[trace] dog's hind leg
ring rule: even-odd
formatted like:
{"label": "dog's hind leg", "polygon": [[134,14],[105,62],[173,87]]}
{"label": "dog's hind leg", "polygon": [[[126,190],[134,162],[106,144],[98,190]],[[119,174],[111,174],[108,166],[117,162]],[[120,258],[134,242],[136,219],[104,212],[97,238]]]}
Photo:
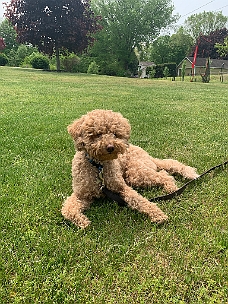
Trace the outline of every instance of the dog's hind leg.
{"label": "dog's hind leg", "polygon": [[62,207],[62,208],[61,212],[64,217],[72,222],[76,225],[81,228],[85,228],[90,224],[90,220],[83,214],[83,211],[88,208],[91,202],[79,200],[74,193],[69,197],[67,198]]}
{"label": "dog's hind leg", "polygon": [[169,193],[177,190],[178,189],[175,182],[175,179],[165,171],[163,170],[157,172],[157,171],[141,162],[138,161],[135,165],[128,168],[127,169],[125,173],[125,179],[128,185],[135,187],[145,188],[149,188],[155,186],[157,186],[164,187],[165,191],[169,192]]}
{"label": "dog's hind leg", "polygon": [[199,176],[197,173],[195,168],[188,166],[176,160],[170,159],[161,159],[153,158],[153,162],[157,165],[158,169],[163,169],[171,173],[171,174],[176,173],[177,173],[188,179],[195,179]]}

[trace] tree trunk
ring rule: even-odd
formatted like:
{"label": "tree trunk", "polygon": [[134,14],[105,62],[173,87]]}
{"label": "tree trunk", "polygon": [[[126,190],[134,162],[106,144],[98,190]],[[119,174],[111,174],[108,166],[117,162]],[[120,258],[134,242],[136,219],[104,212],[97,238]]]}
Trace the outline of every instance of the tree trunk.
{"label": "tree trunk", "polygon": [[57,45],[56,47],[56,65],[57,71],[60,71],[60,55],[59,57],[60,53],[59,55],[59,49]]}

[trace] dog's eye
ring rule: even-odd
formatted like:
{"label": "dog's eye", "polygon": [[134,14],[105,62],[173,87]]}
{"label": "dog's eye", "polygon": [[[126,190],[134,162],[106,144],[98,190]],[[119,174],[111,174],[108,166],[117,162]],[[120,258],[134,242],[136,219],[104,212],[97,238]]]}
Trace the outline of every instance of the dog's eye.
{"label": "dog's eye", "polygon": [[90,134],[89,136],[90,140],[94,141],[95,140],[101,137],[103,135],[101,134]]}
{"label": "dog's eye", "polygon": [[121,134],[117,133],[113,133],[113,135],[116,139],[117,138],[121,139],[122,138]]}

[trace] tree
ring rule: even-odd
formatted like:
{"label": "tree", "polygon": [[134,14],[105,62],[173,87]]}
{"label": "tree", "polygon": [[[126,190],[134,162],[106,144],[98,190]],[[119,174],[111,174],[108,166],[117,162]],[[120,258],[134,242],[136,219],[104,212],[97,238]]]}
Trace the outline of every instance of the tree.
{"label": "tree", "polygon": [[185,32],[183,27],[180,27],[178,31],[170,37],[170,42],[169,40],[170,48],[170,62],[175,62],[178,64],[188,55],[191,49],[194,42],[193,38],[187,33]]}
{"label": "tree", "polygon": [[206,66],[205,73],[203,74],[201,74],[202,80],[202,82],[207,83],[209,83],[210,79],[210,58],[208,57],[206,61]]}
{"label": "tree", "polygon": [[16,41],[17,35],[16,31],[14,28],[9,22],[7,19],[5,19],[1,22],[0,27],[0,38],[1,36],[4,40],[5,46],[4,53],[8,55],[11,50],[12,50],[16,51],[19,45],[20,44]]}
{"label": "tree", "polygon": [[165,36],[161,36],[159,37],[152,43],[151,48],[151,60],[157,64],[159,64],[166,63],[170,61],[170,36],[166,35]]}
{"label": "tree", "polygon": [[176,17],[172,15],[174,8],[171,0],[149,0],[145,1],[139,0],[94,0],[92,4],[95,12],[102,16],[102,21],[103,31],[96,35],[97,41],[95,47],[92,51],[97,56],[109,55],[109,58],[115,58],[115,61],[125,70],[131,70],[133,62],[135,61],[135,47],[140,47],[140,43],[147,43],[152,42],[155,38],[159,36],[161,29],[165,28],[176,20]]}
{"label": "tree", "polygon": [[184,60],[182,64],[181,72],[181,76],[183,82],[184,81],[186,69],[186,60]]}
{"label": "tree", "polygon": [[18,36],[18,41],[21,43],[30,43],[33,45],[38,47],[39,51],[43,52],[49,55],[56,54],[57,62],[57,70],[60,69],[59,53],[61,49],[66,49],[71,52],[82,52],[93,40],[92,34],[99,30],[98,20],[99,18],[95,16],[89,5],[89,0],[22,0],[12,0],[6,7],[6,11],[5,15],[10,22],[15,26]]}
{"label": "tree", "polygon": [[173,36],[169,36],[167,35],[158,37],[151,45],[150,48],[150,55],[149,59],[157,64],[172,62],[174,62],[178,64],[182,61],[184,57],[188,55],[191,48],[193,44],[193,38],[189,35],[185,33],[184,34],[184,29],[181,27],[176,34],[171,35]]}
{"label": "tree", "polygon": [[222,44],[224,43],[224,39],[228,36],[228,29],[224,28],[223,28],[210,33],[210,35],[204,36],[206,35],[201,35],[197,38],[197,42],[196,43],[193,47],[192,51],[190,55],[194,57],[194,52],[195,50],[197,44],[198,46],[198,57],[205,58],[218,59],[218,58],[227,59],[227,56],[224,56],[220,57],[215,46],[217,44]]}
{"label": "tree", "polygon": [[34,47],[30,46],[32,45],[27,45],[21,44],[16,51],[11,51],[9,54],[9,65],[14,66],[21,66],[24,62],[25,58],[29,56],[33,53],[35,52],[38,53],[38,50]]}
{"label": "tree", "polygon": [[217,50],[218,54],[222,57],[228,57],[228,36],[224,39],[224,43],[223,44],[217,43],[215,43],[215,47]]}
{"label": "tree", "polygon": [[228,21],[228,17],[223,15],[222,12],[207,12],[203,11],[205,12],[194,14],[187,18],[185,21],[184,27],[187,32],[195,39],[200,35],[208,35],[212,32],[225,27]]}

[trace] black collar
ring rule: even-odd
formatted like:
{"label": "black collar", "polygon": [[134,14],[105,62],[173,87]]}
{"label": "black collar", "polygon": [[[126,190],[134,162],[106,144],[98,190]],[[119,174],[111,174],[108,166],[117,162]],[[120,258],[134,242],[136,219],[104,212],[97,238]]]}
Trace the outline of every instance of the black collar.
{"label": "black collar", "polygon": [[98,162],[97,163],[94,159],[90,158],[89,154],[86,153],[86,157],[90,163],[98,169],[99,173],[102,171],[103,167],[103,165]]}

